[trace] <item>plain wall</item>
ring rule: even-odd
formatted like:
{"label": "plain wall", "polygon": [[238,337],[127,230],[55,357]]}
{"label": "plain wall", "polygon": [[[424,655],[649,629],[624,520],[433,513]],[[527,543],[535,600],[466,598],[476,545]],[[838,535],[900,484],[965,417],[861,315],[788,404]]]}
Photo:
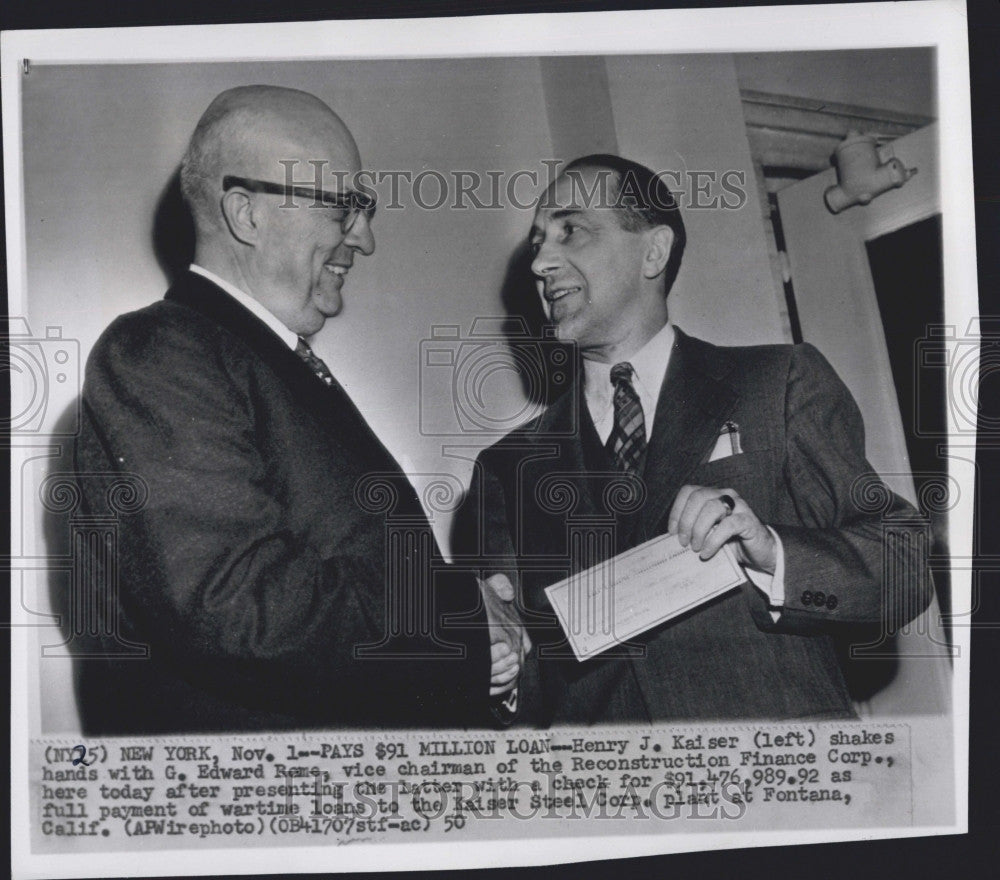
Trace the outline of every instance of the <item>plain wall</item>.
{"label": "plain wall", "polygon": [[[669,299],[671,317],[687,331],[720,344],[756,344],[785,342],[778,296],[768,260],[762,214],[732,57],[728,55],[691,55],[683,56],[619,56],[607,58],[608,78],[620,152],[656,170],[677,169],[686,173],[688,186],[684,188],[681,202],[688,240],[682,267]],[[746,201],[739,208],[727,209],[723,204],[736,205],[740,202],[723,188],[722,177],[728,172],[741,180]]]}
{"label": "plain wall", "polygon": [[[740,210],[684,210],[690,241],[670,307],[682,327],[715,342],[782,342],[778,297],[771,279],[731,55],[599,59],[553,58],[340,62],[334,61],[34,67],[23,82],[23,137],[28,320],[36,337],[52,325],[79,342],[81,363],[112,318],[162,298],[169,279],[153,245],[154,221],[195,122],[213,97],[227,87],[254,82],[292,86],[317,94],[342,116],[356,137],[365,167],[380,170],[501,172],[532,171],[545,183],[544,159],[565,159],[616,144],[622,154],[657,167],[743,172],[748,200]],[[403,193],[404,210],[380,209],[375,221],[376,253],[357,261],[344,288],[346,308],[318,334],[314,345],[404,467],[419,474],[447,473],[458,490],[467,483],[474,453],[497,435],[430,436],[420,427],[454,421],[446,377],[421,370],[421,344],[437,325],[457,325],[465,335],[476,317],[507,315],[509,303],[531,294],[531,283],[515,259],[527,233],[533,211],[508,205],[501,210],[421,210]],[[36,489],[50,467],[68,467],[69,443],[56,441],[23,471],[27,539],[24,554],[62,553],[58,528],[46,537]],[[45,732],[77,729],[70,662],[54,659],[39,663],[39,694]],[[521,380],[510,370],[493,373],[484,385],[485,405],[502,422],[530,415]],[[43,432],[68,423],[78,387],[74,377],[51,388]],[[38,612],[49,611],[45,575],[25,585],[25,603]],[[435,513],[435,530],[446,543],[452,514]],[[449,442],[468,447],[465,460],[443,454]],[[39,628],[39,644],[59,641],[55,627]],[[523,201],[539,192],[525,181],[516,192]],[[429,180],[424,200],[433,200],[437,190]],[[414,476],[419,489],[431,478]]]}

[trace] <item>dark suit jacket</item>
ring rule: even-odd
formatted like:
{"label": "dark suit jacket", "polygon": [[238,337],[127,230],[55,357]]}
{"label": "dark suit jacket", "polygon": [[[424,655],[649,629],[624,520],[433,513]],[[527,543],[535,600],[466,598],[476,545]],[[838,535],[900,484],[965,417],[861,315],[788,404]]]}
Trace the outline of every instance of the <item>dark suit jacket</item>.
{"label": "dark suit jacket", "polygon": [[[831,638],[863,624],[867,638],[876,634],[888,611],[896,625],[915,616],[930,602],[929,583],[909,541],[884,540],[884,531],[915,513],[880,482],[865,459],[863,424],[851,395],[822,356],[810,345],[722,348],[688,337],[679,328],[657,408],[643,473],[645,499],[634,511],[626,490],[615,493],[611,482],[620,480],[598,438],[579,387],[568,392],[539,417],[480,455],[467,505],[463,550],[486,555],[494,569],[520,572],[522,596],[536,646],[521,681],[526,718],[539,724],[685,719],[842,717],[854,714]],[[762,593],[750,584],[632,640],[635,648],[580,663],[570,656],[543,587],[665,531],[670,507],[684,483],[734,489],[780,536],[784,547],[786,601],[776,624]],[[708,462],[711,451],[726,421],[738,424],[743,453]],[[615,526],[613,538],[599,538],[609,521]]]}
{"label": "dark suit jacket", "polygon": [[[83,393],[84,421],[75,452],[85,510],[107,515],[108,483],[121,473],[137,474],[149,489],[142,510],[118,517],[118,558],[108,563],[93,553],[89,564],[101,568],[98,580],[118,579],[117,595],[93,597],[106,602],[104,646],[107,660],[82,660],[79,694],[86,731],[110,733],[287,728],[309,726],[438,726],[485,722],[490,664],[487,632],[473,577],[445,569],[415,493],[392,458],[340,387],[329,388],[265,325],[212,283],[190,272],[169,290],[164,301],[117,319],[99,339],[89,359]],[[408,628],[397,613],[409,603],[432,620],[467,615],[463,626]],[[123,641],[149,646],[148,660],[123,657]],[[380,645],[369,657],[358,657],[355,647]]]}

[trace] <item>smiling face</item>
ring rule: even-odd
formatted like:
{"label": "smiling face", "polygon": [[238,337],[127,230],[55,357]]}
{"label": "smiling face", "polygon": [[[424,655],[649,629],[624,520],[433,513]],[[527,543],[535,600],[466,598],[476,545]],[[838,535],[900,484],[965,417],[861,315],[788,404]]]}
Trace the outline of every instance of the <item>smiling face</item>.
{"label": "smiling face", "polygon": [[[341,119],[319,98],[299,90],[259,85],[233,88],[219,95],[204,113],[191,139],[181,170],[181,185],[196,222],[196,262],[247,292],[299,336],[311,336],[343,308],[342,287],[357,254],[372,254],[375,244],[368,215],[361,213],[344,230],[346,208],[337,206],[337,199],[359,188],[360,156],[353,137]],[[295,195],[285,190],[290,184],[296,188]]]}
{"label": "smiling face", "polygon": [[[317,205],[315,199],[303,196],[286,197],[280,194],[255,193],[251,196],[257,204],[260,236],[254,247],[252,293],[287,326],[301,336],[311,336],[321,328],[326,319],[339,313],[343,307],[342,288],[357,253],[370,254],[374,251],[374,240],[367,216],[360,214],[345,234],[342,225],[346,209],[329,205]],[[362,168],[357,149],[345,128],[338,139],[336,131],[318,132],[312,143],[289,144],[287,151],[275,150],[272,154],[299,159],[294,176],[295,182],[304,184],[312,179],[314,166],[308,161],[324,161],[324,190],[333,193],[345,187]],[[284,168],[276,163],[264,180],[283,183]]]}
{"label": "smiling face", "polygon": [[622,227],[617,212],[594,195],[598,175],[608,173],[597,169],[582,168],[557,178],[539,204],[529,238],[533,258],[531,266],[545,313],[556,329],[557,338],[575,341],[584,357],[611,363],[630,356],[661,329],[667,318],[663,286],[650,277],[651,230],[628,231]]}

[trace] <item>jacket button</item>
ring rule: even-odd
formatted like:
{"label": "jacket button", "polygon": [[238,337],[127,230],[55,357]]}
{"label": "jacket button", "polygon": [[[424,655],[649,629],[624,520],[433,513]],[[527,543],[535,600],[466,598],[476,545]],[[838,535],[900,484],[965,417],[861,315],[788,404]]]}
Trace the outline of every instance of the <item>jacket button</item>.
{"label": "jacket button", "polygon": [[801,600],[802,604],[806,606],[810,606],[813,601],[813,595],[811,591],[807,590],[802,592]]}
{"label": "jacket button", "polygon": [[836,608],[838,604],[838,599],[835,594],[831,594],[827,597],[826,604],[827,609],[832,610]]}
{"label": "jacket button", "polygon": [[816,607],[820,608],[824,607],[826,599],[826,594],[821,591],[816,591],[813,595],[813,602]]}

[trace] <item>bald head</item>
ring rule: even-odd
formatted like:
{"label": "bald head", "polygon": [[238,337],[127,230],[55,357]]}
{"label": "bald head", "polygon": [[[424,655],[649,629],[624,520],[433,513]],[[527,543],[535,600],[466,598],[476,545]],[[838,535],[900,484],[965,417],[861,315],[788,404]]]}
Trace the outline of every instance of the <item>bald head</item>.
{"label": "bald head", "polygon": [[193,134],[181,168],[181,187],[194,218],[196,230],[195,263],[252,296],[298,336],[311,336],[343,307],[342,289],[356,256],[372,254],[375,244],[369,222],[372,216],[349,201],[362,166],[357,147],[344,122],[317,97],[297,90],[267,86],[247,86],[221,93],[204,113]]}
{"label": "bald head", "polygon": [[191,139],[181,167],[181,190],[192,212],[199,237],[223,232],[225,227],[220,206],[223,176],[229,174],[279,183],[285,182],[287,162],[292,162],[296,179],[312,180],[315,172],[309,162],[323,161],[325,173],[354,173],[360,169],[360,157],[352,135],[341,119],[321,100],[303,91],[273,86],[253,85],[226,90],[214,99],[199,121]]}

